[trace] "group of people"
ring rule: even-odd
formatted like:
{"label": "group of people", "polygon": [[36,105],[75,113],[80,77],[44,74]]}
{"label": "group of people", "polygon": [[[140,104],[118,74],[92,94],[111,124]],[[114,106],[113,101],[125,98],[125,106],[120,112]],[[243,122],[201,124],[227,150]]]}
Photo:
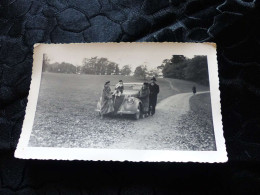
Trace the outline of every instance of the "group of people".
{"label": "group of people", "polygon": [[159,86],[160,85],[156,84],[156,79],[157,78],[153,77],[150,83],[146,82],[144,82],[142,87],[140,91],[139,90],[139,94],[138,98],[142,101],[143,105],[143,112],[148,114],[150,115],[154,115],[155,113],[155,109],[157,102],[157,96],[159,93]]}
{"label": "group of people", "polygon": [[[115,104],[116,101],[122,101],[122,97],[121,99],[120,97],[123,92],[124,88],[123,81],[119,79],[119,83],[115,85],[115,89],[112,93],[112,91],[110,87],[110,81],[105,82],[105,83],[101,98],[101,111],[100,109],[101,119],[104,116],[102,115],[110,113],[115,112],[119,109],[114,105],[120,105],[120,102],[119,104]],[[155,113],[155,109],[157,102],[157,96],[159,92],[159,86],[160,85],[156,84],[156,79],[157,78],[153,77],[150,83],[146,82],[144,82],[138,94],[138,98],[142,101],[143,107],[143,112],[150,115],[154,115]]]}

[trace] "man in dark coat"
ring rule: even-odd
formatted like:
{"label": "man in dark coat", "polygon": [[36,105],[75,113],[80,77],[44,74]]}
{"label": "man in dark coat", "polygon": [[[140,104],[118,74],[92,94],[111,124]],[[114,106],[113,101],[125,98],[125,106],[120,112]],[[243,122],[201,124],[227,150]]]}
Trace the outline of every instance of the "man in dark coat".
{"label": "man in dark coat", "polygon": [[159,85],[156,84],[156,79],[154,76],[151,80],[151,83],[149,85],[150,92],[149,99],[149,109],[150,115],[154,115],[155,113],[155,109],[157,102],[157,96],[159,92]]}

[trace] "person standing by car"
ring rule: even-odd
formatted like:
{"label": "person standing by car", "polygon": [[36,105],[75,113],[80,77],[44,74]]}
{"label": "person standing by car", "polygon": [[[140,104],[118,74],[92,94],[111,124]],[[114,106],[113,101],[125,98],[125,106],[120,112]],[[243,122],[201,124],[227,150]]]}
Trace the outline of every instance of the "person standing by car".
{"label": "person standing by car", "polygon": [[121,95],[122,95],[124,88],[123,81],[121,80],[118,81],[120,82],[116,84],[114,93],[113,94],[114,98],[113,102],[114,100],[114,113],[115,115],[118,110],[124,99]]}
{"label": "person standing by car", "polygon": [[157,96],[159,92],[159,85],[156,84],[156,80],[157,81],[155,77],[154,76],[151,80],[151,84],[150,82],[149,87],[150,92],[149,99],[149,111],[150,115],[154,115],[155,113],[155,109],[157,102]]}
{"label": "person standing by car", "polygon": [[102,92],[101,101],[101,110],[100,108],[101,119],[103,119],[103,115],[106,114],[113,112],[114,112],[114,107],[112,98],[112,94],[110,86],[110,81],[108,81],[104,84],[104,88]]}
{"label": "person standing by car", "polygon": [[143,113],[145,114],[149,112],[149,95],[150,93],[149,88],[149,84],[146,82],[144,82],[142,87],[140,91],[139,92],[138,98],[142,101],[143,109]]}

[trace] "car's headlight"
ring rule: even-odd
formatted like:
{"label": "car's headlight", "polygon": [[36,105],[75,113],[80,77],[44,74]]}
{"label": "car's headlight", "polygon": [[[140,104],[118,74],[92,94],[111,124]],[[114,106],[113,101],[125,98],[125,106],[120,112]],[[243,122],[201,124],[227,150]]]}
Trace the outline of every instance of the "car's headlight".
{"label": "car's headlight", "polygon": [[127,103],[132,104],[134,103],[134,98],[132,97],[128,97],[127,99]]}

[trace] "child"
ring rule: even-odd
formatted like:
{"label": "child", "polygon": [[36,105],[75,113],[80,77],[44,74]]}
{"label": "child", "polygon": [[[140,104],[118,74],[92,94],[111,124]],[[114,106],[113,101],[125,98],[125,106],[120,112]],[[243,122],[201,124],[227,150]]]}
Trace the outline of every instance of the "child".
{"label": "child", "polygon": [[121,96],[121,94],[122,94],[124,89],[123,82],[122,80],[119,80],[119,83],[116,84],[114,94],[116,96]]}

